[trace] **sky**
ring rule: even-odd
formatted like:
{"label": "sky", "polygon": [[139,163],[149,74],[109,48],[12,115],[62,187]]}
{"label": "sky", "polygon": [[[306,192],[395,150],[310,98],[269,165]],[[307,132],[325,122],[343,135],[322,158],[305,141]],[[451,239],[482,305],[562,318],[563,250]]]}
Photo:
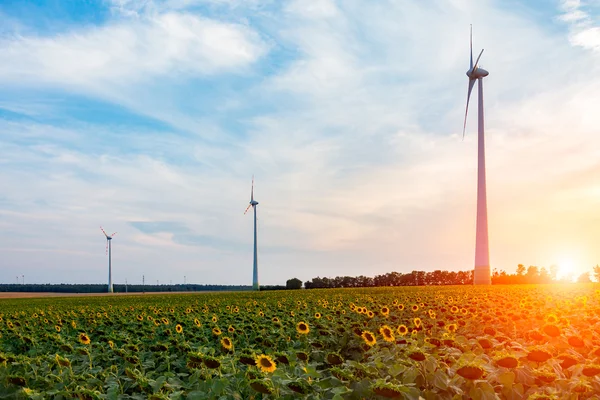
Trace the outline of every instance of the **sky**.
{"label": "sky", "polygon": [[301,0],[1,0],[0,5],[0,231],[0,282],[13,283],[19,275],[28,283],[104,283],[107,279],[106,240],[99,227],[117,233],[111,245],[114,283],[154,283],[252,284],[252,214],[244,215],[254,174],[258,216],[259,278],[261,284],[282,284],[295,277],[305,281],[317,276],[372,276],[393,271],[469,270],[474,266],[477,147],[476,96],[472,96],[466,136],[462,139],[469,59],[469,27],[472,23],[475,56],[485,47],[480,65],[491,73],[484,81],[488,206],[491,267],[513,273],[519,263],[547,268],[557,264],[562,274],[580,274],[600,263],[600,25],[600,0],[422,0],[367,1]]}

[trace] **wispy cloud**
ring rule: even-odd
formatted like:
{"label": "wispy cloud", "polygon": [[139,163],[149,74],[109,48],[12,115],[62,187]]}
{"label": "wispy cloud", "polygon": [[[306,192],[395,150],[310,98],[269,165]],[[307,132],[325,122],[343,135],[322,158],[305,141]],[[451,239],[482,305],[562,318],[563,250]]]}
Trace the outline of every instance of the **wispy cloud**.
{"label": "wispy cloud", "polygon": [[[582,2],[579,0],[562,0],[561,5],[562,12],[560,19],[569,24],[570,30],[570,40],[573,45],[596,51],[600,51],[600,25],[597,18],[600,17],[600,4],[596,4],[594,8],[594,2]],[[596,9],[594,15],[592,9]]]}

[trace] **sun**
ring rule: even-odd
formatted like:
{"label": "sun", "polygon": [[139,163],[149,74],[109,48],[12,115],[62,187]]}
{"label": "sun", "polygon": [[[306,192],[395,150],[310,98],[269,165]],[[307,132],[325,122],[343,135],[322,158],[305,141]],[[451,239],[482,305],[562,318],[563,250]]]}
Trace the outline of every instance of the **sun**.
{"label": "sun", "polygon": [[575,263],[573,260],[574,259],[566,258],[561,260],[558,264],[557,279],[568,279],[570,280],[575,279],[577,274],[575,268],[576,268]]}

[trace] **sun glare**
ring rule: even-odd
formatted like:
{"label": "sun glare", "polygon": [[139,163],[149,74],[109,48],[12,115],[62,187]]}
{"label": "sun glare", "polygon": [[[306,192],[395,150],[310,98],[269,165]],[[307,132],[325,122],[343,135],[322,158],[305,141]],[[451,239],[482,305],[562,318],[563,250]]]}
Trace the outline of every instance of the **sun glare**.
{"label": "sun glare", "polygon": [[562,260],[558,264],[557,278],[560,280],[566,278],[570,280],[576,279],[575,262],[571,259],[567,258]]}

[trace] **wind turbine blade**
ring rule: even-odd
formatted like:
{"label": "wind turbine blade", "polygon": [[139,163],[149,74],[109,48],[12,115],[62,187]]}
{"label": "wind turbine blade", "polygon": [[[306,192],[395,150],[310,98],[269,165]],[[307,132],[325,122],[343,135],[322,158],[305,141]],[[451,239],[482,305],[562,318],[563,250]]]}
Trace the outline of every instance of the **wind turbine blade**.
{"label": "wind turbine blade", "polygon": [[472,25],[471,23],[470,34],[470,70],[474,69],[473,68],[473,63],[472,40]]}
{"label": "wind turbine blade", "polygon": [[106,237],[108,237],[108,236],[102,227],[100,226],[101,231],[103,232]]}
{"label": "wind turbine blade", "polygon": [[111,234],[111,237],[115,237],[113,236],[115,235],[119,232],[115,232]]}
{"label": "wind turbine blade", "polygon": [[248,206],[245,211],[244,214],[245,215],[252,205],[251,204],[249,205]]}
{"label": "wind turbine blade", "polygon": [[468,94],[467,98],[465,115],[463,129],[463,141],[464,139],[464,138],[466,127],[467,118],[469,102],[471,93],[476,80],[474,79],[470,79],[469,82],[468,90]]}
{"label": "wind turbine blade", "polygon": [[484,50],[483,48],[479,55],[475,63],[474,70],[472,71],[474,71],[478,68],[478,64],[481,56]]}
{"label": "wind turbine blade", "polygon": [[253,195],[254,179],[254,174],[252,177],[252,182],[251,197],[251,201],[253,201]]}

